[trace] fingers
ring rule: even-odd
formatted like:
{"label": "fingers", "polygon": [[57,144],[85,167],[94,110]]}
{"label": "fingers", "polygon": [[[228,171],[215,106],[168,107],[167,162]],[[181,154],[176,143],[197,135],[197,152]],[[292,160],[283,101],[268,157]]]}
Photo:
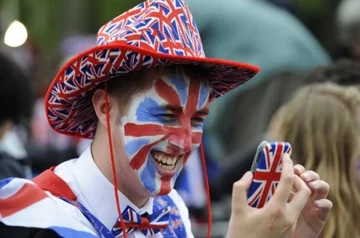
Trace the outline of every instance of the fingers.
{"label": "fingers", "polygon": [[241,212],[248,206],[247,203],[247,191],[252,181],[252,177],[253,177],[252,173],[248,171],[248,172],[245,173],[241,179],[234,183],[233,187],[232,202],[232,212]]}
{"label": "fingers", "polygon": [[299,176],[307,170],[302,166],[303,165],[297,164],[294,166],[294,170],[295,174]]}
{"label": "fingers", "polygon": [[299,176],[307,183],[315,180],[319,180],[320,178],[319,174],[313,171],[309,170],[304,172]]}
{"label": "fingers", "polygon": [[309,188],[313,191],[313,196],[312,194],[313,200],[317,200],[326,198],[328,195],[330,188],[329,184],[322,180],[316,180],[309,183],[308,184]]}
{"label": "fingers", "polygon": [[284,154],[282,158],[282,168],[280,180],[277,188],[274,194],[273,199],[270,200],[270,202],[279,202],[286,203],[288,200],[293,184],[295,176],[294,172],[293,163],[288,154]]}
{"label": "fingers", "polygon": [[305,182],[309,182],[320,179],[320,177],[316,172],[312,171],[306,171],[306,170],[302,165],[298,164],[297,163],[294,167],[294,171],[296,175],[300,176]]}
{"label": "fingers", "polygon": [[302,180],[297,176],[295,176],[294,183],[294,187],[296,191],[294,195],[289,204],[290,204],[293,209],[297,212],[301,212],[301,211],[305,206],[311,194],[311,190],[308,187],[303,180]]}
{"label": "fingers", "polygon": [[330,213],[331,209],[332,209],[333,205],[331,201],[327,199],[322,199],[315,201],[315,205],[318,209],[317,214],[318,212],[318,216],[322,221],[326,221],[327,218]]}

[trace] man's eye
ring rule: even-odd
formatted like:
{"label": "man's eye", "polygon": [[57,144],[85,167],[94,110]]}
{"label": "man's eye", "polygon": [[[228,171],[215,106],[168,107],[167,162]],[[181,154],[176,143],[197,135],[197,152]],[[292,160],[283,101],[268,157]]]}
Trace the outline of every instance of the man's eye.
{"label": "man's eye", "polygon": [[158,118],[165,121],[170,121],[168,122],[172,121],[176,120],[176,119],[175,115],[171,114],[159,114],[155,116],[159,117]]}
{"label": "man's eye", "polygon": [[204,118],[198,117],[196,118],[192,118],[191,120],[193,125],[198,126],[198,125],[202,125],[204,121]]}

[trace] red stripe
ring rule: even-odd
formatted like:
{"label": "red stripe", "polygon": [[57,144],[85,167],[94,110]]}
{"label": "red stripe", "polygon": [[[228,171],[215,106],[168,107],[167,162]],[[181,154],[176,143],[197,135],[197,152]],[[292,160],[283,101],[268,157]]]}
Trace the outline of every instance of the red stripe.
{"label": "red stripe", "polygon": [[181,105],[179,97],[177,93],[172,87],[167,84],[160,78],[158,78],[155,83],[155,89],[157,93],[171,105]]}
{"label": "red stripe", "polygon": [[164,127],[159,125],[153,124],[149,124],[141,125],[133,123],[128,123],[124,126],[124,130],[125,136],[141,137],[146,136],[150,136],[163,135],[164,133]]}
{"label": "red stripe", "polygon": [[133,158],[130,162],[130,165],[133,169],[138,170],[144,163],[148,156],[150,150],[152,146],[153,146],[159,142],[159,140],[156,141],[141,148],[139,151]]}
{"label": "red stripe", "polygon": [[196,112],[200,93],[199,94],[201,83],[200,85],[200,80],[196,80],[192,79],[193,80],[190,80],[189,90],[189,94],[185,110],[185,115],[191,117],[193,113],[195,113]]}
{"label": "red stripe", "polygon": [[192,135],[192,143],[195,144],[200,144],[202,140],[202,132],[193,132]]}
{"label": "red stripe", "polygon": [[275,172],[277,167],[278,167],[279,161],[281,160],[281,156],[283,151],[283,145],[282,143],[278,143],[278,144],[276,152],[273,163],[271,167],[271,172]]}
{"label": "red stripe", "polygon": [[270,181],[279,181],[281,176],[281,173],[279,172],[270,173],[266,171],[263,171],[257,170],[254,175],[254,180],[260,180],[269,182]]}
{"label": "red stripe", "polygon": [[281,143],[280,142],[276,148],[276,152],[273,159],[272,164],[271,162],[270,172],[264,172],[256,171],[255,176],[254,174],[254,179],[257,179],[265,181],[265,183],[262,196],[261,195],[261,199],[259,203],[259,207],[263,207],[266,201],[267,196],[274,181],[279,181],[280,179],[281,173],[275,171],[281,158],[281,156],[283,149],[283,144]]}
{"label": "red stripe", "polygon": [[11,215],[37,202],[47,197],[46,193],[41,189],[37,186],[32,184],[27,183],[25,184],[24,184],[22,188],[12,196],[8,198],[4,199],[0,199],[0,213],[2,217],[6,217]]}

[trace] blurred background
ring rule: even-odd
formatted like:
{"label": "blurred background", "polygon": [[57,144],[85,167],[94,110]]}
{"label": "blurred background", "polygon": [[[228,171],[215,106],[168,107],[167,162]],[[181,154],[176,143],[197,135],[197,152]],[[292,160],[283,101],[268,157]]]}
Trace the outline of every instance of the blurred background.
{"label": "blurred background", "polygon": [[[268,126],[274,113],[289,100],[297,89],[311,81],[331,81],[338,84],[355,85],[360,83],[359,65],[355,63],[360,59],[360,0],[190,0],[186,0],[198,26],[207,56],[246,62],[259,65],[262,70],[256,78],[242,87],[233,91],[211,105],[211,113],[206,122],[203,138],[210,182],[213,218],[213,237],[224,237],[229,216],[232,184],[249,169],[258,144],[267,137]],[[0,19],[1,51],[21,69],[23,75],[1,74],[1,89],[5,93],[0,93],[2,108],[19,108],[17,112],[7,111],[3,112],[0,130],[0,151],[21,166],[13,170],[0,171],[1,178],[12,175],[30,178],[50,167],[72,158],[76,158],[89,143],[88,141],[65,137],[54,132],[47,124],[43,103],[47,88],[61,66],[71,57],[95,45],[97,31],[105,23],[142,1],[131,0],[0,0]],[[205,237],[207,216],[206,211],[206,196],[201,171],[199,154],[196,150],[176,184],[179,192],[189,207],[194,231],[196,237]],[[22,79],[12,91],[5,85]],[[10,95],[18,95],[13,100]],[[10,120],[10,124],[2,123]],[[10,102],[17,102],[16,106]]]}

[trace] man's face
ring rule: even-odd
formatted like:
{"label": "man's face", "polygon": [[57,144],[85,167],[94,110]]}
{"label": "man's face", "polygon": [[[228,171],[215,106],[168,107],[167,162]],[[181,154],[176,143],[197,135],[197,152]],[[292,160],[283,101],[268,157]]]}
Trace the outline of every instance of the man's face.
{"label": "man's face", "polygon": [[203,122],[208,112],[208,100],[211,89],[198,78],[192,78],[183,74],[157,74],[156,78],[151,88],[134,96],[130,102],[127,113],[121,118],[120,129],[123,133],[124,139],[124,149],[131,166],[134,170],[144,187],[153,195],[161,195],[169,193],[173,187],[176,179],[190,155],[200,144],[202,136],[203,126]]}

